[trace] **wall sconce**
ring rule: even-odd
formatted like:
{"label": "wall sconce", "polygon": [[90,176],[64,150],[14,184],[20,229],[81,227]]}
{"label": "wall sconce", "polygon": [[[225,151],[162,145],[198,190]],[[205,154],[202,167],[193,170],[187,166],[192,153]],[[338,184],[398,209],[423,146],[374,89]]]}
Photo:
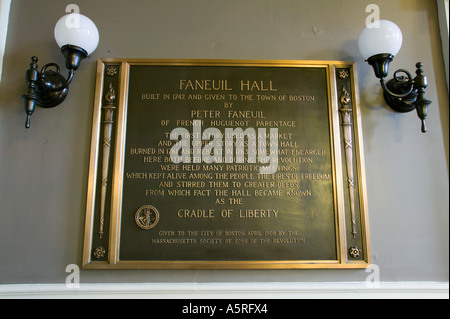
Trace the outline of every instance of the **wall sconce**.
{"label": "wall sconce", "polygon": [[46,108],[54,107],[63,102],[68,93],[69,85],[73,79],[74,73],[79,67],[82,60],[94,51],[97,47],[99,40],[99,35],[97,27],[90,19],[83,15],[76,13],[72,13],[64,16],[58,21],[55,27],[54,34],[57,43],[66,59],[65,63],[66,67],[69,71],[67,78],[60,74],[60,69],[58,65],[54,63],[47,64],[38,72],[38,57],[32,56],[30,67],[26,73],[26,80],[28,84],[26,92],[22,97],[24,101],[27,117],[25,127],[30,128],[30,119],[36,105]]}
{"label": "wall sconce", "polygon": [[376,77],[380,79],[381,86],[384,93],[384,98],[388,106],[395,111],[403,113],[409,112],[415,109],[422,122],[422,133],[426,132],[425,118],[427,117],[428,105],[432,103],[425,98],[425,89],[427,86],[427,80],[422,69],[423,65],[420,61],[416,65],[416,77],[413,79],[410,73],[404,69],[400,69],[395,72],[393,79],[386,82],[385,78],[387,77],[390,63],[401,48],[402,42],[402,34],[400,29],[395,23],[385,20],[378,20],[366,27],[361,33],[359,39],[359,48],[363,56],[369,64],[373,67]]}

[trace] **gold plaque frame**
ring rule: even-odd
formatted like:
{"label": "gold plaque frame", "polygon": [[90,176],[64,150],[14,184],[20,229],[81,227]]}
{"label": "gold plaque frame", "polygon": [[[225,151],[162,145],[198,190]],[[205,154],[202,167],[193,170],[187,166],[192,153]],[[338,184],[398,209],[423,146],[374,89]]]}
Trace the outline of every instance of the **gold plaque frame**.
{"label": "gold plaque frame", "polygon": [[[108,58],[98,60],[89,172],[82,268],[89,269],[350,269],[365,268],[371,263],[365,171],[356,66],[355,62],[333,61],[302,61],[280,60],[273,61],[233,60],[166,60],[144,59],[113,59]],[[256,258],[250,259],[246,258],[229,260],[222,258],[211,259],[196,257],[191,260],[183,259],[121,258],[123,248],[121,244],[124,191],[125,158],[127,137],[128,115],[131,70],[142,66],[156,66],[173,70],[182,67],[200,66],[206,68],[208,72],[214,74],[218,68],[231,67],[238,69],[247,67],[276,72],[288,68],[321,69],[325,71],[327,96],[330,151],[332,170],[331,179],[333,193],[326,196],[331,196],[334,208],[333,217],[335,258],[327,259]],[[133,212],[126,212],[128,220],[136,220],[136,229],[143,232],[158,228],[158,221],[163,218],[156,208],[150,205],[138,205]],[[139,240],[135,240],[136,245],[140,244]]]}

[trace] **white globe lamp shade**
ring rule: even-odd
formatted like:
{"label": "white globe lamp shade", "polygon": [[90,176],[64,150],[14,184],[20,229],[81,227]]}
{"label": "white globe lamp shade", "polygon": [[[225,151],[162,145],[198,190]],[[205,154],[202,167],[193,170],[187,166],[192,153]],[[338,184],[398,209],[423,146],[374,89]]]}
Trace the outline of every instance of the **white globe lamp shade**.
{"label": "white globe lamp shade", "polygon": [[99,41],[99,33],[95,24],[87,17],[81,14],[75,13],[71,13],[60,18],[55,27],[54,33],[56,42],[61,48],[67,45],[76,46],[81,48],[86,51],[87,55],[91,54],[97,48]]}
{"label": "white globe lamp shade", "polygon": [[394,56],[398,53],[402,45],[402,33],[399,27],[393,22],[386,20],[378,20],[368,25],[361,33],[359,39],[359,49],[365,60],[376,55],[383,54],[390,54]]}

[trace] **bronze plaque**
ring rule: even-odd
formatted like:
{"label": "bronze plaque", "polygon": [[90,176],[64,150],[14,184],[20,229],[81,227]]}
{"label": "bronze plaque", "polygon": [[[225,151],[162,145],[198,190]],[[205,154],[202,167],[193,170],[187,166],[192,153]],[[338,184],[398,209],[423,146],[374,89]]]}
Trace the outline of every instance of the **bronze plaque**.
{"label": "bronze plaque", "polygon": [[333,61],[241,61],[219,60],[147,60],[103,59],[98,61],[98,66],[90,164],[83,263],[84,268],[112,269],[256,269],[321,268],[363,268],[370,264],[370,254],[364,168],[355,63]]}

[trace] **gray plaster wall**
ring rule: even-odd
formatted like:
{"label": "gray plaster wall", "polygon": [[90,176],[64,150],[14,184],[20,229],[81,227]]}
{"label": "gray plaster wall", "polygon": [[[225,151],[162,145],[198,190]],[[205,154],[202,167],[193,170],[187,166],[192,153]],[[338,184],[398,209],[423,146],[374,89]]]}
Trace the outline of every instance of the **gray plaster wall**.
{"label": "gray plaster wall", "polygon": [[[55,109],[36,109],[30,130],[24,129],[25,115],[20,97],[25,91],[25,73],[32,55],[39,56],[41,66],[48,62],[65,63],[53,38],[53,27],[71,1],[51,0],[12,0],[2,80],[0,84],[0,284],[41,283],[65,283],[67,264],[81,264],[91,131],[97,59],[102,57],[139,58],[346,60],[357,61],[361,103],[373,263],[379,266],[382,281],[448,281],[449,242],[448,103],[436,5],[434,0],[225,0],[117,0],[75,1],[82,13],[90,17],[98,26],[101,36],[99,47],[81,66],[71,86],[67,100]],[[420,121],[415,114],[395,114],[385,107],[377,79],[358,53],[357,42],[360,31],[364,28],[367,15],[365,7],[375,2],[381,10],[381,18],[395,21],[403,31],[404,45],[390,69],[407,68],[413,73],[415,62],[423,61],[429,84],[426,96],[433,101],[429,111],[427,134],[420,133]],[[308,282],[364,281],[368,274],[363,270],[198,270],[173,271],[163,270],[124,270],[118,271],[82,270],[81,283],[124,282],[269,282],[273,281]]]}

